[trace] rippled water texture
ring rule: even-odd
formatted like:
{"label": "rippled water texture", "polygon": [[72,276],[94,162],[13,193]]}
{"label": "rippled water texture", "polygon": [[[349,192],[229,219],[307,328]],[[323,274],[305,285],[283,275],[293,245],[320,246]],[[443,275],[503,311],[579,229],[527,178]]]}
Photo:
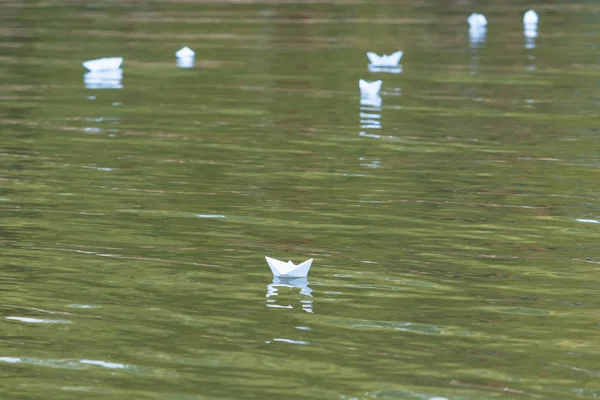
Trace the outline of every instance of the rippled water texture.
{"label": "rippled water texture", "polygon": [[[537,2],[538,36],[525,38],[522,17],[531,4],[515,0],[501,2],[345,0],[287,1],[25,1],[3,0],[0,5],[2,41],[0,80],[2,148],[0,310],[0,398],[8,399],[138,399],[572,399],[600,397],[600,117],[600,6],[597,1]],[[298,262],[314,258],[308,278],[274,279],[263,256]],[[102,57],[123,57],[122,72],[88,75],[81,62]],[[393,70],[370,69],[365,52],[388,53],[404,50],[400,66]],[[174,53],[185,45],[197,52],[191,68],[179,68]],[[382,80],[381,93],[361,98],[357,80]],[[487,30],[470,32],[466,20],[473,11],[486,14]]]}

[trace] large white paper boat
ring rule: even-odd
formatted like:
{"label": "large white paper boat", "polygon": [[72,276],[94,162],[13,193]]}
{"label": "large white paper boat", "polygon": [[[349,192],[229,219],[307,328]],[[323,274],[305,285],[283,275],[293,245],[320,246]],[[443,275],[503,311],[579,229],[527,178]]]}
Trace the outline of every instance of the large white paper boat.
{"label": "large white paper boat", "polygon": [[366,54],[372,65],[378,67],[397,67],[403,55],[403,51],[398,51],[389,55],[384,54],[380,56],[373,52],[367,52]]}
{"label": "large white paper boat", "polygon": [[103,58],[92,60],[86,61],[81,64],[90,71],[94,72],[95,71],[100,71],[115,70],[119,69],[124,59],[120,57],[113,57],[111,58]]}
{"label": "large white paper boat", "polygon": [[303,278],[307,277],[310,268],[312,263],[313,259],[310,259],[296,266],[292,261],[285,262],[265,256],[265,258],[272,272],[275,277],[294,277]]}

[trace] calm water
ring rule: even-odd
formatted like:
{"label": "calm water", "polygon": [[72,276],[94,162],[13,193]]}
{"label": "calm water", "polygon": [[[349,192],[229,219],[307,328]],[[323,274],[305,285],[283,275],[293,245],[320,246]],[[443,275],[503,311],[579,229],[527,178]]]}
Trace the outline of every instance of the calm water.
{"label": "calm water", "polygon": [[[598,115],[600,79],[600,5],[597,1],[535,4],[540,15],[539,36],[526,44],[521,18],[531,3],[517,0],[474,5],[469,1],[131,1],[2,1],[1,144],[2,167],[0,397],[6,399],[182,399],[575,399],[600,397],[600,119]],[[124,56],[122,89],[86,89],[81,61],[112,56]],[[307,281],[274,282],[263,256],[296,261],[315,258]],[[401,74],[368,72],[366,51],[389,53],[404,49]],[[466,18],[473,11],[485,13],[489,21],[485,42],[470,43]],[[361,105],[357,81],[382,79],[381,105]],[[197,52],[194,69],[177,69],[173,53],[186,44]]]}

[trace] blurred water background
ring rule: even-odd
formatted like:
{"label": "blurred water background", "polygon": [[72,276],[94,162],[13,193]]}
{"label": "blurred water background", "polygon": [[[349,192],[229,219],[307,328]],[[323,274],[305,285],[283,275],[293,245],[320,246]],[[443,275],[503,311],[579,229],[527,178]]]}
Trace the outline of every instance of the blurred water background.
{"label": "blurred water background", "polygon": [[[395,1],[375,0],[114,1],[3,0],[1,6],[0,118],[1,140],[0,398],[10,399],[181,399],[575,399],[600,397],[600,39],[600,3],[596,1]],[[102,57],[124,57],[122,78],[100,90],[84,81],[83,61]],[[307,281],[275,282],[263,256],[298,262],[315,258]],[[365,52],[390,53],[403,49],[402,73],[370,73]],[[383,80],[380,106],[361,106],[357,80]],[[470,38],[466,18],[473,12],[485,13],[489,23],[484,37]],[[532,7],[541,15],[537,38],[524,37],[522,14]],[[197,52],[193,68],[177,68],[174,52],[185,45]]]}

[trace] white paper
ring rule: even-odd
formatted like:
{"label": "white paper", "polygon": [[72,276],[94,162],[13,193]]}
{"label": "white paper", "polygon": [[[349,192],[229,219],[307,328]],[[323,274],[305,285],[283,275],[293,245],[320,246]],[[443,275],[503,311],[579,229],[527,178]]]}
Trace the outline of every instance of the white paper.
{"label": "white paper", "polygon": [[195,52],[193,50],[186,46],[178,50],[175,54],[177,58],[186,57],[193,57],[195,56]]}
{"label": "white paper", "polygon": [[533,10],[528,10],[524,15],[523,20],[523,24],[526,25],[536,25],[538,24],[539,20],[538,14]]}
{"label": "white paper", "polygon": [[476,28],[485,27],[487,24],[487,20],[485,16],[483,14],[473,13],[468,17],[467,21],[471,28]]}
{"label": "white paper", "polygon": [[296,266],[292,261],[285,262],[278,260],[265,256],[265,258],[272,272],[275,277],[299,278],[303,278],[307,277],[310,268],[312,263],[313,259],[310,259]]}
{"label": "white paper", "polygon": [[389,55],[384,54],[380,56],[378,54],[371,52],[367,52],[366,54],[371,63],[371,65],[379,67],[397,67],[403,55],[403,51],[398,51]]}
{"label": "white paper", "polygon": [[359,83],[359,88],[361,93],[361,97],[372,97],[377,96],[381,88],[382,82],[381,80],[370,82],[368,82],[360,78]]}
{"label": "white paper", "polygon": [[119,57],[113,57],[111,58],[103,58],[92,60],[86,61],[81,64],[90,71],[97,71],[118,70],[123,62],[123,58]]}
{"label": "white paper", "polygon": [[195,59],[195,52],[188,47],[183,47],[175,53],[177,59],[176,63],[179,68],[193,68]]}

